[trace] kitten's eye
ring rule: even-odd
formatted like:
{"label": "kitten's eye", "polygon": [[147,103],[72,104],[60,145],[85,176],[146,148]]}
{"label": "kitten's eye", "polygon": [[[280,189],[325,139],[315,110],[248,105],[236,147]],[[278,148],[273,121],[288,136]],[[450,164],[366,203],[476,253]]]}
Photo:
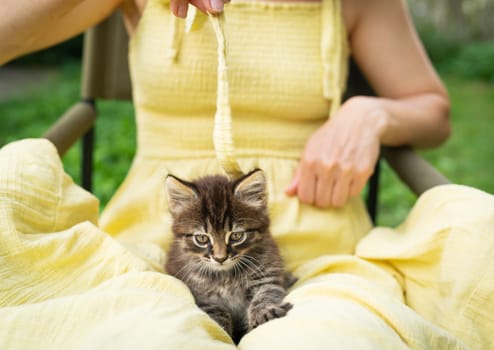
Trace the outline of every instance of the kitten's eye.
{"label": "kitten's eye", "polygon": [[209,238],[208,235],[202,234],[198,234],[193,236],[194,243],[199,246],[204,247],[209,242]]}
{"label": "kitten's eye", "polygon": [[237,244],[241,243],[245,240],[246,236],[246,232],[244,231],[236,231],[238,232],[233,232],[229,237],[229,241],[232,243],[237,243]]}

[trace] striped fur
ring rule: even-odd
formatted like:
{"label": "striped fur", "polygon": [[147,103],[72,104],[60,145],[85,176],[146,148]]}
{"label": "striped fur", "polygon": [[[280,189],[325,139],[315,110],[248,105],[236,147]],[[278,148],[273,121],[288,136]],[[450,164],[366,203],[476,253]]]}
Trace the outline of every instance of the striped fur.
{"label": "striped fur", "polygon": [[285,270],[277,247],[269,231],[269,222],[265,184],[265,179],[262,171],[255,170],[235,181],[230,181],[225,177],[217,175],[204,177],[192,182],[184,181],[172,176],[167,177],[167,189],[170,212],[173,218],[172,229],[175,237],[169,251],[165,271],[186,283],[194,296],[197,304],[225,329],[236,342],[247,332],[261,324],[275,318],[284,316],[291,307],[290,303],[283,303],[288,285],[294,283],[294,278]]}

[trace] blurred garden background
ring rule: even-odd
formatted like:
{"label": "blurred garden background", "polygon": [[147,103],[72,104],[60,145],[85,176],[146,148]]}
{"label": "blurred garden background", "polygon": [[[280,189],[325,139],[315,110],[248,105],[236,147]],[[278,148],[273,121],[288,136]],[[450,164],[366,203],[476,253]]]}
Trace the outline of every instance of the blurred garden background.
{"label": "blurred garden background", "polygon": [[[494,193],[494,23],[494,0],[409,0],[415,23],[429,55],[444,80],[452,100],[453,135],[443,146],[434,150],[419,151],[423,156],[455,183],[469,185]],[[79,100],[80,66],[82,35],[58,46],[20,58],[0,68],[0,146],[12,141],[29,137],[39,137],[75,102]],[[99,116],[96,131],[96,146],[93,191],[100,200],[102,209],[125,176],[135,151],[135,130],[133,105],[129,102],[106,101],[98,103]],[[413,204],[415,198],[399,181],[388,167],[384,166],[381,179],[379,225],[395,225],[402,221]],[[80,148],[75,146],[63,158],[65,169],[76,181],[80,183]]]}

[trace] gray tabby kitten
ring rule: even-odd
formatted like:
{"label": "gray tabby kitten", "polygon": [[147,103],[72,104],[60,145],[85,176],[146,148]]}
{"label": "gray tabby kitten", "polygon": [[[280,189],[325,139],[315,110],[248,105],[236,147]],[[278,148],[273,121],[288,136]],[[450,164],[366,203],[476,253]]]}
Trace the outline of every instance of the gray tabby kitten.
{"label": "gray tabby kitten", "polygon": [[285,270],[277,247],[269,231],[269,222],[265,184],[265,178],[262,171],[257,169],[234,181],[229,181],[226,177],[218,175],[204,177],[192,182],[188,182],[169,175],[166,181],[168,195],[169,209],[173,219],[172,229],[174,234],[174,240],[169,250],[165,268],[168,273],[180,279],[187,284],[195,298],[196,304],[225,329],[236,343],[247,332],[265,322],[285,315],[292,305],[283,301],[288,287],[295,282],[295,278]]}

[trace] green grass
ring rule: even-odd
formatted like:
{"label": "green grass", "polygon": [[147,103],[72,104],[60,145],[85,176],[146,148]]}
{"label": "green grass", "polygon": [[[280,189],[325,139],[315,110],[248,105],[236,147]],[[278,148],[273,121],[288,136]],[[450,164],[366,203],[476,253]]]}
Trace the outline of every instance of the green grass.
{"label": "green grass", "polygon": [[[494,136],[494,85],[485,82],[462,80],[452,76],[444,76],[444,81],[448,89],[452,103],[452,117],[453,133],[446,143],[437,149],[420,151],[420,154],[453,182],[476,187],[490,193],[494,193]],[[404,219],[414,202],[415,198],[400,186],[396,186],[397,178],[386,165],[383,170],[382,184],[385,189],[381,192],[380,223],[388,225],[395,225]]]}
{"label": "green grass", "polygon": [[[494,174],[494,150],[492,138],[494,137],[494,85],[486,83],[462,80],[448,75],[445,80],[453,102],[452,118],[454,133],[447,143],[435,150],[420,152],[423,156],[455,183],[470,185],[494,193],[494,183],[491,179]],[[0,117],[2,121],[0,132],[0,145],[15,140],[28,137],[38,137],[67,109],[79,99],[79,70],[76,65],[70,64],[63,67],[58,75],[39,88],[27,92],[21,96],[0,102]],[[134,112],[132,104],[128,102],[100,102],[98,106],[99,114],[96,132],[97,147],[95,157],[94,192],[104,206],[123,179],[130,165],[135,149],[135,127],[133,118]],[[382,174],[382,189],[380,193],[379,224],[394,226],[403,220],[415,201],[414,197],[399,181],[389,168],[385,164]],[[80,178],[79,171],[80,151],[79,147],[74,147],[64,156],[63,161],[67,172],[79,183]]]}
{"label": "green grass", "polygon": [[[59,74],[45,83],[42,87],[30,89],[22,96],[14,97],[0,103],[0,116],[2,123],[0,130],[0,145],[23,138],[39,137],[68,109],[79,100],[80,66],[72,63],[62,67]],[[134,120],[134,110],[131,102],[123,101],[102,101],[97,104],[98,118],[95,130],[95,138],[97,145],[94,156],[94,173],[93,182],[94,192],[101,202],[101,208],[107,203],[118,186],[123,180],[132,160],[136,145],[135,139],[136,135]],[[81,146],[79,142],[63,156],[63,161],[66,172],[71,175],[76,182],[80,183],[80,172]]]}

